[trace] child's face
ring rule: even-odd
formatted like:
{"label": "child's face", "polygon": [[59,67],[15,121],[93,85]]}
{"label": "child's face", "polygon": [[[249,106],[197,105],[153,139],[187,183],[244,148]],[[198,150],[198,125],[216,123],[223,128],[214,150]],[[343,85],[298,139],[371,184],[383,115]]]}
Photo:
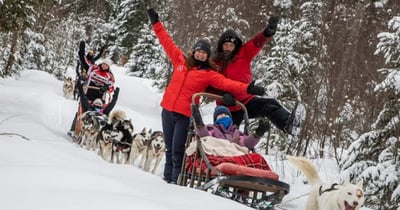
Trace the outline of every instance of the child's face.
{"label": "child's face", "polygon": [[229,115],[225,113],[220,113],[222,114],[217,115],[216,119],[218,120],[219,119],[225,117],[229,117]]}

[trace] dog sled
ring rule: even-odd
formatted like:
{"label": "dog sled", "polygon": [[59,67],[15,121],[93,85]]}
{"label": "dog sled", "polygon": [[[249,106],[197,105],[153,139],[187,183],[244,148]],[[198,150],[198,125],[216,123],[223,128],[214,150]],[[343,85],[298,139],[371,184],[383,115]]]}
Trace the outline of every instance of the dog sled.
{"label": "dog sled", "polygon": [[[230,157],[222,156],[215,156],[207,154],[204,143],[195,132],[195,120],[192,120],[189,129],[186,145],[186,151],[195,144],[195,151],[191,154],[185,153],[182,166],[181,172],[178,179],[178,185],[190,187],[209,192],[216,195],[238,202],[255,209],[267,210],[274,209],[274,206],[282,202],[284,196],[289,193],[290,186],[286,183],[279,181],[279,177],[275,172],[245,166],[233,163],[235,162],[231,160],[237,158],[241,159],[246,158],[252,159],[252,152],[247,155]],[[198,99],[202,97],[216,100],[223,97],[207,93],[197,93],[192,98],[192,105]],[[248,135],[248,117],[246,108],[241,102],[235,101],[241,107],[244,112],[244,133]],[[257,154],[265,162],[261,155]],[[226,141],[218,140],[221,142],[228,142]]]}
{"label": "dog sled", "polygon": [[[86,120],[91,120],[92,122],[91,131],[89,132],[94,132],[98,130],[98,128],[104,126],[107,121],[107,115],[99,112],[93,111],[89,111],[85,112],[81,101],[79,101],[78,104],[78,110],[76,114],[75,128],[74,129],[76,135],[73,140],[74,142],[78,144],[82,144],[82,136],[84,135],[83,130],[87,130],[84,128],[84,124],[83,122],[85,114],[87,115],[87,119]],[[104,92],[103,96],[105,103],[102,107],[107,107],[111,102],[112,97],[111,92],[107,91],[105,92]],[[94,89],[99,90],[100,88],[99,87],[89,86],[84,87],[87,89]],[[80,100],[84,100],[80,97],[79,96]]]}

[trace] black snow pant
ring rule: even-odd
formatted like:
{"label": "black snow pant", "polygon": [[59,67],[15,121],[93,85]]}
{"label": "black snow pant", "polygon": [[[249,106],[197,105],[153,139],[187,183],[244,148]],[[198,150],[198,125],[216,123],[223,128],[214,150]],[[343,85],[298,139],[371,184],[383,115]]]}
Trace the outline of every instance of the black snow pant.
{"label": "black snow pant", "polygon": [[[283,131],[287,123],[290,113],[284,108],[280,104],[277,100],[272,98],[267,98],[255,97],[249,101],[245,106],[248,112],[249,119],[264,117],[266,117],[279,129]],[[233,123],[238,126],[243,120],[244,110],[232,111]]]}
{"label": "black snow pant", "polygon": [[187,137],[188,127],[190,122],[190,118],[181,114],[163,109],[161,114],[162,120],[162,124],[166,146],[166,158],[164,170],[164,179],[168,182],[172,182],[176,183],[181,170],[185,149],[185,145]]}

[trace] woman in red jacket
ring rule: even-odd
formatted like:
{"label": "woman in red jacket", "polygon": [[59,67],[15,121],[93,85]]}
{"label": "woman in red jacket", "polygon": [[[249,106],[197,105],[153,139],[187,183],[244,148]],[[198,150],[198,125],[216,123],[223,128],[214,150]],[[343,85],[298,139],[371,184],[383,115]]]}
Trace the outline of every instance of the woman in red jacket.
{"label": "woman in red jacket", "polygon": [[184,152],[188,126],[190,121],[191,113],[190,107],[192,94],[204,91],[209,85],[219,89],[234,93],[249,93],[259,95],[264,95],[264,88],[259,86],[255,86],[253,81],[250,85],[228,79],[219,73],[213,70],[212,66],[209,61],[210,53],[211,55],[210,44],[205,40],[201,40],[196,43],[193,48],[193,52],[186,57],[182,50],[177,47],[159,20],[158,13],[152,8],[147,11],[153,27],[153,30],[171,61],[174,67],[172,77],[170,82],[166,88],[161,104],[163,108],[162,113],[162,124],[166,146],[166,161],[164,169],[164,180],[170,183],[176,184],[181,168]]}

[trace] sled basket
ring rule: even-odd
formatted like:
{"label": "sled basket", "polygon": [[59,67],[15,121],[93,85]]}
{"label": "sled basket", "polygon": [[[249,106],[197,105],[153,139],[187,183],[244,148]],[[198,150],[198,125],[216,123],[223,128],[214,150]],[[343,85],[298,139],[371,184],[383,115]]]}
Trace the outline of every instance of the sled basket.
{"label": "sled basket", "polygon": [[[240,156],[226,157],[207,154],[204,148],[204,138],[199,138],[194,129],[196,126],[193,119],[189,127],[186,148],[195,146],[195,152],[189,155],[185,153],[180,174],[178,180],[178,185],[194,188],[210,192],[216,195],[230,199],[255,209],[274,209],[275,205],[281,203],[284,196],[289,193],[290,186],[286,183],[279,181],[279,176],[272,171],[255,168],[237,164],[234,161],[235,158],[245,158],[262,157],[258,154],[252,153]],[[217,100],[223,97],[208,93],[198,93],[192,96],[192,104],[195,104],[195,99],[199,97],[205,97]],[[244,112],[245,129],[244,133],[247,134],[248,122],[248,117],[246,107],[241,103],[236,100],[236,104],[240,106]]]}

